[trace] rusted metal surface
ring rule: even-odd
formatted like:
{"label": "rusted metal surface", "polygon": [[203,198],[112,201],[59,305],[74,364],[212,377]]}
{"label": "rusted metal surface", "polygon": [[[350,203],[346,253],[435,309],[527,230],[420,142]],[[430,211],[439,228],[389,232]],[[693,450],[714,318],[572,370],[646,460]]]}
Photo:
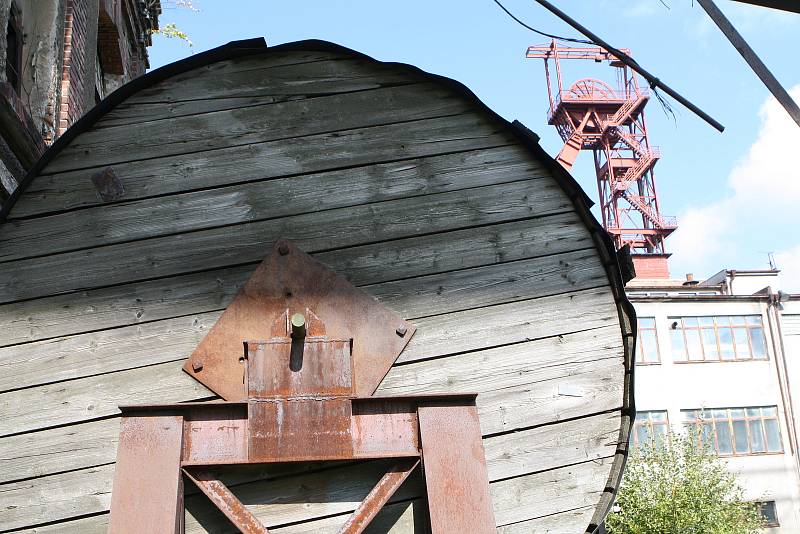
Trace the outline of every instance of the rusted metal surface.
{"label": "rusted metal surface", "polygon": [[265,340],[271,337],[270,326],[275,318],[288,309],[291,314],[302,312],[307,308],[314,311],[325,324],[330,339],[353,339],[354,394],[361,396],[372,394],[414,333],[415,327],[326,267],[298,249],[288,241],[282,240],[256,269],[248,281],[188,360],[183,369],[227,401],[243,400],[247,395],[243,386],[242,343],[246,340]]}
{"label": "rusted metal surface", "polygon": [[210,472],[201,470],[183,469],[183,472],[243,534],[269,534],[269,530],[261,523],[231,491]]}
{"label": "rusted metal surface", "polygon": [[244,404],[239,405],[200,407],[187,412],[184,422],[184,443],[182,459],[184,465],[194,465],[247,462],[248,413]]}
{"label": "rusted metal surface", "polygon": [[349,340],[330,340],[320,337],[308,337],[299,339],[276,338],[268,342],[247,342],[247,382],[249,399],[267,399],[312,396],[339,397],[353,397],[353,373]]}
{"label": "rusted metal surface", "polygon": [[252,401],[249,405],[250,434],[248,446],[250,462],[336,460],[353,458],[353,444],[350,431],[351,419],[351,400],[346,398],[323,399],[310,397],[306,399],[280,399]]}
{"label": "rusted metal surface", "polygon": [[477,412],[475,406],[419,406],[418,413],[421,439],[423,450],[423,465],[427,491],[431,525],[431,534],[449,534],[457,532],[469,532],[473,534],[494,534],[496,530],[484,452]]}
{"label": "rusted metal surface", "polygon": [[[241,400],[122,408],[124,421],[114,499],[110,532],[182,532],[183,503],[181,469],[243,533],[265,533],[268,529],[208,470],[210,466],[262,463],[397,458],[395,466],[382,478],[340,530],[346,534],[361,533],[423,459],[433,534],[456,532],[494,533],[494,522],[474,394],[423,395],[392,397],[359,397],[360,372],[380,381],[412,333],[410,326],[386,315],[381,307],[286,243],[281,241],[184,367],[219,380],[236,380]],[[371,359],[362,352],[361,367],[356,359],[360,339],[383,356]],[[365,315],[363,323],[353,324],[342,318],[351,312]],[[313,303],[288,301],[297,289]],[[311,270],[314,282],[295,272],[301,265]],[[270,294],[277,286],[266,281],[271,277],[281,280],[281,295]],[[143,513],[153,520],[143,531],[137,517]],[[265,340],[247,340],[256,330],[265,336]],[[332,334],[345,332],[354,336],[337,338]],[[328,317],[337,317],[332,329]],[[367,363],[380,368],[364,369]],[[342,289],[329,294],[330,287]]]}
{"label": "rusted metal surface", "polygon": [[115,472],[108,532],[112,534],[130,534],[146,532],[156,534],[181,534],[183,518],[183,490],[180,469],[183,429],[183,417],[174,415],[142,416],[123,416]]}
{"label": "rusted metal surface", "polygon": [[345,523],[341,529],[339,534],[361,534],[408,477],[420,463],[419,458],[399,460],[379,481]]}

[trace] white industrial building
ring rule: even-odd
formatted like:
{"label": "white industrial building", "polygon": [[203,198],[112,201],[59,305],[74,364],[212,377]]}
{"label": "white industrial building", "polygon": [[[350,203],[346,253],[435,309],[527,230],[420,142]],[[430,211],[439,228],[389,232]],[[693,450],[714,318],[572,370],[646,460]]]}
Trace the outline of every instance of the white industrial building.
{"label": "white industrial building", "polygon": [[790,296],[779,291],[778,270],[739,271],[724,270],[706,280],[633,280],[627,284],[627,293],[637,312],[639,324],[635,394],[637,414],[634,442],[665,432],[668,427],[679,432],[688,425],[699,425],[717,452],[738,475],[747,499],[763,503],[762,511],[770,520],[769,534],[800,532],[800,467],[797,432],[800,410],[800,295]]}

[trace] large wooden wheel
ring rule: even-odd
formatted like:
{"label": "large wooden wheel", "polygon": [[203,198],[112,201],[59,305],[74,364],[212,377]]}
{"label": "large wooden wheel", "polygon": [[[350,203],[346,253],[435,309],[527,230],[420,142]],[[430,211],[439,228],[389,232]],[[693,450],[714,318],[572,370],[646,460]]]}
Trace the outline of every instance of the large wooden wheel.
{"label": "large wooden wheel", "polygon": [[[3,499],[0,530],[36,528],[36,533],[97,533],[106,531],[121,404],[214,400],[212,394],[180,368],[278,238],[286,238],[416,325],[417,332],[379,387],[377,393],[476,392],[498,532],[591,532],[607,512],[624,463],[632,408],[632,310],[625,298],[613,247],[589,211],[590,203],[572,178],[539,147],[533,134],[493,113],[462,85],[406,65],[383,63],[329,43],[311,41],[266,48],[260,39],[234,43],[159,69],[121,88],[70,129],[45,155],[8,206],[0,230],[0,471]],[[226,483],[274,533],[334,532],[375,483],[386,466],[367,464],[289,466],[234,473]],[[422,492],[419,478],[410,477],[375,525],[373,532],[421,533]],[[187,494],[186,532],[229,532],[231,527],[198,494]]]}

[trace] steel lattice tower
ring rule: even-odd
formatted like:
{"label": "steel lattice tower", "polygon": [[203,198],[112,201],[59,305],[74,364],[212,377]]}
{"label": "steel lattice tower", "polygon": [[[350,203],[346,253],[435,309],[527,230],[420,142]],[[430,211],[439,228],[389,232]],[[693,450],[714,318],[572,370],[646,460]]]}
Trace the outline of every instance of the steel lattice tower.
{"label": "steel lattice tower", "polygon": [[[636,74],[601,47],[560,47],[553,41],[548,45],[530,46],[525,57],[543,59],[550,103],[548,123],[555,126],[565,144],[555,159],[569,171],[581,150],[592,150],[594,157],[603,226],[619,247],[629,244],[637,267],[645,267],[651,277],[668,277],[664,239],[677,228],[675,217],[661,216],[657,195],[653,168],[660,157],[660,151],[649,142],[644,113],[644,109],[650,97],[649,92],[639,87]],[[613,88],[602,80],[586,78],[573,83],[567,90],[563,90],[560,59],[584,59],[599,62],[607,61],[617,72],[617,87]],[[555,93],[551,77],[550,59],[554,61],[557,89]]]}

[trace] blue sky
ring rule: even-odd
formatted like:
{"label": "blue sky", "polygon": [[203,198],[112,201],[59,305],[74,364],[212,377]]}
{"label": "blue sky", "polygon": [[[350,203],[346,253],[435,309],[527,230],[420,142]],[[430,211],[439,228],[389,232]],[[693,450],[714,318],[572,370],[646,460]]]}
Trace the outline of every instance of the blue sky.
{"label": "blue sky", "polygon": [[[679,230],[668,240],[673,278],[692,271],[699,278],[725,268],[767,268],[767,253],[773,252],[783,273],[783,288],[800,292],[800,234],[797,202],[800,197],[800,130],[774,102],[766,89],[695,2],[683,0],[645,0],[557,0],[560,7],[614,45],[629,48],[640,63],[726,126],[722,135],[674,102],[675,119],[663,112],[654,100],[648,106],[647,121],[652,143],[662,148],[663,156],[655,170],[663,214],[679,216]],[[166,7],[160,22],[175,22],[194,41],[194,53],[237,39],[264,36],[270,45],[311,38],[330,40],[381,60],[407,62],[465,83],[488,105],[507,119],[518,119],[541,136],[543,145],[553,156],[561,149],[561,140],[546,120],[547,96],[541,61],[524,59],[526,46],[548,41],[513,23],[491,0],[420,2],[317,1],[193,0],[198,11]],[[787,89],[797,86],[796,99],[800,100],[800,62],[796,54],[800,16],[721,0],[716,1]],[[574,31],[531,0],[503,0],[504,5],[529,24],[548,33],[579,37]],[[153,69],[192,53],[185,43],[156,36],[150,55]],[[613,69],[576,60],[564,66],[566,81],[595,75],[613,81]],[[594,200],[597,195],[591,153],[582,153],[572,172]]]}

